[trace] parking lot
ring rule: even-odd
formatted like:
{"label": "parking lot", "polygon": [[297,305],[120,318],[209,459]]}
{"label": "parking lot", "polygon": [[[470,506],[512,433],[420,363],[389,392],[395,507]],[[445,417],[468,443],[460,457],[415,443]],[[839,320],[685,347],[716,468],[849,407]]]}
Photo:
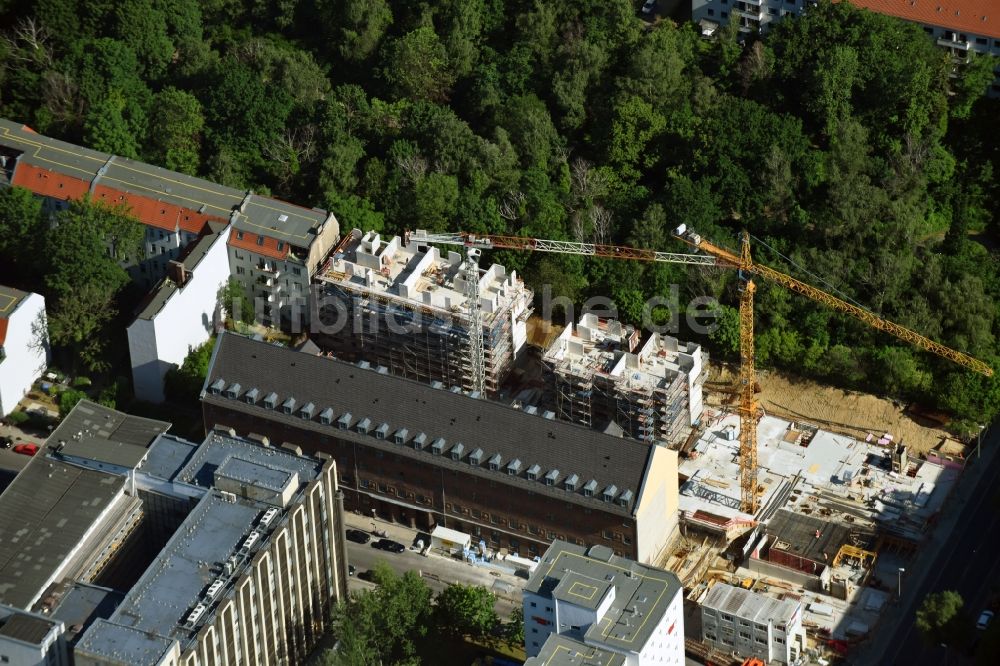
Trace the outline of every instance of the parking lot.
{"label": "parking lot", "polygon": [[30,460],[29,456],[15,453],[13,447],[20,444],[31,443],[42,446],[46,440],[13,426],[0,426],[0,437],[10,437],[12,441],[11,448],[0,448],[0,493],[12,482],[16,476],[27,464]]}

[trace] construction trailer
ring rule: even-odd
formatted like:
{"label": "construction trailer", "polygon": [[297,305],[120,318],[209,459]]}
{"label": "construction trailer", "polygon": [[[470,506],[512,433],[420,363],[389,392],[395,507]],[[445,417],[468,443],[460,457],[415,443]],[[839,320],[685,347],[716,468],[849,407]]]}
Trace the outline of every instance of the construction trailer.
{"label": "construction trailer", "polygon": [[[354,230],[340,243],[315,279],[322,291],[318,303],[319,324],[311,337],[320,347],[347,361],[363,361],[397,375],[474,392],[470,338],[475,318],[481,322],[484,392],[495,397],[526,342],[526,321],[531,312],[532,293],[516,274],[495,263],[479,273],[478,285],[468,285],[468,257],[456,251],[442,256],[438,248],[414,242],[406,244],[397,236],[384,241],[378,233]],[[479,293],[479,312],[470,312],[470,293]]]}
{"label": "construction trailer", "polygon": [[672,337],[653,333],[640,348],[640,331],[612,319],[603,319],[587,312],[576,326],[568,325],[545,353],[543,359],[555,376],[557,414],[561,418],[591,427],[604,428],[608,422],[615,422],[631,437],[651,442],[677,443],[700,420],[703,406],[702,388],[708,355],[695,343],[683,343]]}

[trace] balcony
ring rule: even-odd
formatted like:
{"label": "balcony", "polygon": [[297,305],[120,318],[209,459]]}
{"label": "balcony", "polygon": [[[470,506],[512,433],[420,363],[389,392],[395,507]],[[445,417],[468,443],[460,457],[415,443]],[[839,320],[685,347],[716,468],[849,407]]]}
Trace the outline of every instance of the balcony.
{"label": "balcony", "polygon": [[958,33],[946,32],[936,40],[937,45],[949,49],[960,49],[963,51],[969,51],[970,45],[966,35]]}
{"label": "balcony", "polygon": [[277,265],[269,262],[261,262],[255,267],[260,271],[265,274],[273,278],[278,278],[281,274],[280,270]]}
{"label": "balcony", "polygon": [[[746,2],[742,2],[734,6],[731,11],[733,15],[754,21],[759,21],[765,16],[764,8],[759,6],[755,7]],[[748,27],[759,28],[759,25],[755,26],[746,26]]]}

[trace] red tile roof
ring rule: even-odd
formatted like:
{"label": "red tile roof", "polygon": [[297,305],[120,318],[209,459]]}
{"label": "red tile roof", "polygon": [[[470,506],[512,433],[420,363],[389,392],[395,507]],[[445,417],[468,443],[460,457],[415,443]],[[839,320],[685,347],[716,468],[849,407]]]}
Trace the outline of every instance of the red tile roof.
{"label": "red tile roof", "polygon": [[39,195],[64,200],[82,198],[89,190],[89,185],[87,181],[24,163],[17,165],[12,183],[14,185],[24,187]]}
{"label": "red tile roof", "polygon": [[893,16],[925,25],[935,26],[961,32],[970,35],[983,36],[1000,39],[1000,0],[850,0],[851,4],[879,13]]}
{"label": "red tile roof", "polygon": [[[279,251],[278,246],[279,240],[266,236],[259,236],[251,232],[239,231],[232,229],[230,235],[228,244],[233,247],[245,250],[276,259],[285,259],[289,253],[289,247],[287,243],[283,243]],[[259,237],[263,239],[262,244],[258,244]]]}
{"label": "red tile roof", "polygon": [[173,231],[179,228],[194,234],[201,234],[208,221],[227,221],[222,218],[197,212],[187,208],[139,195],[123,192],[117,189],[98,184],[94,190],[94,198],[116,205],[124,203],[135,217],[148,226]]}
{"label": "red tile roof", "polygon": [[2,347],[5,341],[6,333],[7,333],[8,321],[6,318],[0,318],[0,347]]}

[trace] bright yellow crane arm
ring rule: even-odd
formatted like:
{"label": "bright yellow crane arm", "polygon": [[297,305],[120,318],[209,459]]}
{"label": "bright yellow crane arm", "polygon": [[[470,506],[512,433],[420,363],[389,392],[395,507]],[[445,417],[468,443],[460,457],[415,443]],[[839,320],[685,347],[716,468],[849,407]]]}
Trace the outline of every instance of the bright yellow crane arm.
{"label": "bright yellow crane arm", "polygon": [[790,290],[824,304],[835,310],[849,315],[876,329],[886,332],[917,347],[929,351],[988,377],[993,375],[993,369],[984,362],[934,341],[907,328],[880,317],[869,311],[854,305],[778,271],[758,263],[753,263],[749,270],[753,273],[782,285]]}

